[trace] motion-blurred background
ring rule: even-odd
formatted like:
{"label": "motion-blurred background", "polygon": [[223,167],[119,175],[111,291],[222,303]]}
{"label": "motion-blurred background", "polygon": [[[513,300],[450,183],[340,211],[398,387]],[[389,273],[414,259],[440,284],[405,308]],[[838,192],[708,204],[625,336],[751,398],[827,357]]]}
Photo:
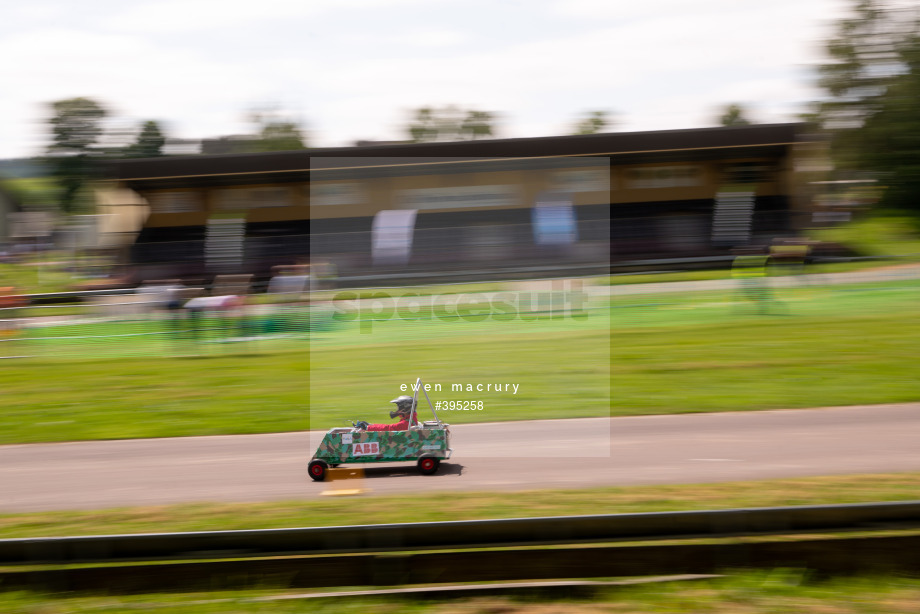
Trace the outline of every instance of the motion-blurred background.
{"label": "motion-blurred background", "polygon": [[[915,495],[917,454],[899,448],[914,422],[909,410],[896,409],[882,422],[865,421],[882,448],[854,446],[847,460],[809,444],[851,435],[844,423],[782,423],[786,440],[738,446],[743,459],[712,457],[706,451],[634,472],[660,490],[620,492],[633,446],[684,449],[679,427],[652,428],[651,443],[621,439],[599,418],[916,403],[920,395],[915,369],[920,281],[920,16],[912,3],[862,0],[782,0],[762,6],[736,2],[660,0],[633,7],[589,0],[506,3],[343,0],[333,3],[265,2],[246,7],[206,1],[69,4],[50,0],[14,8],[0,28],[6,58],[0,120],[0,353],[4,397],[0,445],[320,431],[358,419],[385,421],[390,401],[421,376],[441,402],[475,402],[476,411],[446,411],[450,424],[487,429],[531,420],[533,440],[493,434],[456,452],[452,471],[431,478],[405,501],[366,496],[361,505],[304,503],[317,493],[297,490],[294,504],[277,500],[307,483],[291,464],[306,464],[312,449],[260,464],[229,452],[199,461],[229,467],[214,481],[190,464],[185,475],[163,475],[164,457],[137,470],[137,487],[94,486],[122,506],[141,506],[188,478],[209,485],[194,503],[267,501],[265,509],[161,511],[121,531],[247,527],[265,512],[265,526],[379,522],[385,510],[424,509],[414,520],[582,513],[906,499]],[[37,494],[26,503],[7,496],[8,509],[67,510],[73,497],[27,459],[2,475]],[[462,489],[499,487],[506,494],[534,484],[488,458],[492,455],[546,460],[546,490],[512,502]],[[705,481],[808,477],[796,482],[677,489],[689,462]],[[57,531],[62,518],[12,520],[7,535],[29,536]],[[591,418],[591,446],[540,421]],[[759,441],[756,428],[714,433],[699,426],[700,439],[713,443]],[[439,507],[421,504],[445,485],[445,475],[461,484]],[[592,484],[591,491],[566,490],[575,469]],[[86,518],[69,532],[116,530]],[[131,454],[95,467],[131,467]],[[590,449],[597,465],[572,464]]]}

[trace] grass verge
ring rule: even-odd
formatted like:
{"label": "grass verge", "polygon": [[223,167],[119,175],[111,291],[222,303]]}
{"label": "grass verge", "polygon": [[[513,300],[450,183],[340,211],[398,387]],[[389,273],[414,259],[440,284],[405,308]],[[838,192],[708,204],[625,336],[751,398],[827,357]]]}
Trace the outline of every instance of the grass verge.
{"label": "grass verge", "polygon": [[581,515],[588,510],[593,514],[603,514],[849,503],[872,501],[899,501],[916,499],[920,473],[898,473],[819,477],[732,483],[605,488],[573,490],[546,490],[509,493],[441,493],[414,495],[335,498],[329,500],[226,504],[208,503],[82,511],[60,511],[0,515],[0,538],[255,529],[372,524],[391,522],[427,522],[500,518]]}
{"label": "grass verge", "polygon": [[[447,412],[444,417],[451,423],[596,416],[728,411],[907,402],[920,400],[920,385],[914,366],[920,334],[920,314],[915,307],[920,285],[915,279],[882,283],[776,289],[766,314],[729,291],[613,297],[609,309],[594,309],[588,318],[495,321],[389,320],[374,322],[368,332],[358,320],[315,334],[312,339],[269,341],[238,345],[218,344],[181,345],[201,353],[190,356],[134,356],[98,358],[97,341],[86,341],[76,350],[86,359],[33,358],[0,361],[5,404],[0,420],[0,443],[11,443],[295,431],[344,425],[346,419],[385,420],[389,400],[405,392],[418,376],[441,387],[432,400],[482,400],[483,411]],[[478,385],[517,386],[499,393],[479,391]]]}
{"label": "grass verge", "polygon": [[724,577],[678,582],[664,582],[606,588],[590,598],[530,596],[508,597],[497,596],[447,599],[400,596],[371,596],[324,599],[299,599],[290,597],[319,591],[295,591],[289,590],[119,596],[58,596],[27,592],[0,593],[0,607],[3,611],[28,614],[108,612],[122,614],[144,611],[161,611],[188,614],[281,612],[286,613],[359,613],[374,612],[382,614],[412,613],[426,614],[625,614],[704,612],[715,614],[773,614],[783,612],[819,612],[823,614],[914,614],[920,601],[920,580],[915,578],[863,577],[819,581],[811,578],[803,569],[732,572]]}

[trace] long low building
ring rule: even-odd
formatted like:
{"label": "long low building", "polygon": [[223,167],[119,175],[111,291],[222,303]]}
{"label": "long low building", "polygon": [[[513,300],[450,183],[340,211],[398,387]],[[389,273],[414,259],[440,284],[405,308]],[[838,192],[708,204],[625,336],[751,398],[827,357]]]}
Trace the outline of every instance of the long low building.
{"label": "long low building", "polygon": [[341,276],[532,266],[600,267],[613,262],[635,259],[723,254],[734,247],[793,233],[806,206],[797,196],[795,170],[797,152],[805,142],[800,123],[684,130],[317,149],[273,153],[170,157],[116,161],[108,168],[110,180],[141,195],[149,204],[149,215],[131,253],[140,277],[204,276],[227,272],[266,274],[274,266],[320,260],[334,264]]}

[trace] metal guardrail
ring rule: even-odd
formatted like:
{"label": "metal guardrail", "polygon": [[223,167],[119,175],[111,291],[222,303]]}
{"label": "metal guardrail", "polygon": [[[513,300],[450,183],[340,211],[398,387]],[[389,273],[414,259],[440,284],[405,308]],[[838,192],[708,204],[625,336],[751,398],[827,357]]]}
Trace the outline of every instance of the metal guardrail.
{"label": "metal guardrail", "polygon": [[874,531],[920,527],[920,501],[906,502],[673,512],[463,521],[260,530],[43,538],[0,539],[0,564],[53,564],[100,561],[244,558],[301,554],[319,555],[440,549],[486,548],[559,544],[596,543],[621,540],[662,540],[844,531]]}
{"label": "metal guardrail", "polygon": [[548,548],[312,556],[233,560],[179,561],[36,569],[30,568],[0,570],[1,590],[101,591],[107,594],[170,591],[206,591],[273,587],[302,588],[415,585],[499,581],[722,573],[726,570],[750,568],[772,569],[781,568],[807,569],[811,576],[861,574],[897,574],[920,575],[920,535],[900,535],[738,543],[724,540],[715,543],[663,544],[639,544],[595,547]]}

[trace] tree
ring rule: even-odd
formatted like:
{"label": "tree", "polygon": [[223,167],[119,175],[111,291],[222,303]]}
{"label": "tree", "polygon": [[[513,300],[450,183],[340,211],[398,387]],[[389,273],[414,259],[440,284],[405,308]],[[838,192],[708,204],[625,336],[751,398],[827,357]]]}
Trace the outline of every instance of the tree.
{"label": "tree", "polygon": [[265,124],[262,128],[259,139],[255,142],[257,151],[281,151],[305,149],[306,146],[303,135],[299,127],[294,122],[287,122],[278,121]]}
{"label": "tree", "polygon": [[150,120],[144,123],[135,143],[131,145],[126,153],[128,157],[157,157],[163,155],[162,148],[166,141],[165,137],[156,121]]}
{"label": "tree", "polygon": [[216,154],[243,154],[307,149],[307,144],[304,134],[299,124],[282,111],[275,107],[264,107],[249,111],[244,117],[255,126],[253,132],[248,134],[230,135],[201,140],[201,152],[207,155]]}
{"label": "tree", "polygon": [[459,131],[461,138],[469,140],[474,140],[478,138],[489,138],[494,136],[493,131],[493,114],[484,111],[470,110],[460,124]]}
{"label": "tree", "polygon": [[595,134],[604,132],[611,124],[607,111],[599,110],[586,112],[581,119],[576,123],[574,134],[581,135]]}
{"label": "tree", "polygon": [[752,123],[747,119],[745,111],[741,105],[737,104],[728,104],[718,119],[721,126],[742,126],[749,125]]}
{"label": "tree", "polygon": [[415,111],[414,121],[410,122],[407,131],[411,140],[416,143],[423,142],[430,142],[438,140],[438,128],[434,112],[431,108],[423,107]]}
{"label": "tree", "polygon": [[441,108],[422,107],[416,110],[406,130],[412,142],[427,142],[469,140],[494,137],[494,117],[492,113],[473,109],[464,111],[454,106],[448,106]]}
{"label": "tree", "polygon": [[819,85],[827,92],[827,99],[819,103],[815,117],[819,127],[828,133],[832,158],[836,170],[844,177],[860,176],[868,172],[885,186],[881,203],[894,208],[920,210],[920,120],[920,38],[917,33],[919,24],[916,8],[888,8],[876,0],[857,0],[853,7],[853,15],[838,22],[833,38],[825,44],[829,60],[819,67]]}
{"label": "tree", "polygon": [[873,113],[866,118],[860,130],[861,141],[860,158],[863,167],[871,171],[885,186],[881,204],[892,208],[920,212],[920,39],[915,38],[901,51],[906,68],[888,87]]}
{"label": "tree", "polygon": [[264,109],[251,112],[250,119],[257,125],[257,137],[250,142],[250,151],[257,152],[298,150],[307,148],[304,136],[301,129],[297,123],[284,116],[278,109]]}
{"label": "tree", "polygon": [[91,99],[81,97],[57,101],[51,104],[53,113],[50,122],[52,128],[53,142],[50,148],[50,153],[65,155],[85,155],[103,133],[101,123],[108,113],[99,103]]}
{"label": "tree", "polygon": [[61,187],[60,207],[66,212],[72,212],[76,205],[77,194],[92,173],[92,164],[90,157],[95,153],[93,149],[102,133],[102,123],[108,112],[98,103],[92,99],[79,97],[57,101],[51,104],[52,115],[49,121],[53,139],[47,151],[53,174]]}

